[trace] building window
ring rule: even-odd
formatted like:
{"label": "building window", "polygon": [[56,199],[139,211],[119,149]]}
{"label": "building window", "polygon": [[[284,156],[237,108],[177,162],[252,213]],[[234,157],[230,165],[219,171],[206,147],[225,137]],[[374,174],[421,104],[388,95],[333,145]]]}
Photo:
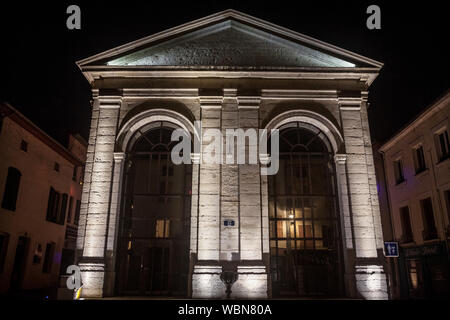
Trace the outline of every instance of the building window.
{"label": "building window", "polygon": [[18,169],[11,167],[8,168],[8,173],[4,191],[2,203],[2,208],[12,211],[15,211],[16,207],[17,200],[20,182],[21,177],[21,173]]}
{"label": "building window", "polygon": [[76,204],[74,219],[74,224],[77,225],[79,224],[80,210],[81,206],[81,202],[82,201],[78,200],[77,199]]}
{"label": "building window", "polygon": [[170,220],[166,219],[162,219],[160,220],[156,220],[156,226],[155,237],[158,238],[169,238],[170,234]]}
{"label": "building window", "polygon": [[68,195],[66,194],[62,195],[50,186],[50,190],[48,203],[46,220],[50,222],[56,223],[62,225],[64,225],[67,206]]}
{"label": "building window", "polygon": [[75,181],[77,180],[77,170],[78,172],[77,168],[79,167],[75,166],[74,165],[72,180]]}
{"label": "building window", "polygon": [[426,166],[424,154],[423,146],[418,146],[420,147],[415,148],[413,154],[414,162],[415,166],[415,170],[416,174],[418,174],[426,170]]}
{"label": "building window", "polygon": [[[310,128],[304,128],[301,123],[290,123],[285,127],[280,129],[279,138],[279,170],[276,175],[268,176],[268,199],[270,256],[273,296],[296,295],[312,295],[316,294],[329,295],[335,295],[339,290],[339,274],[330,270],[338,270],[340,261],[339,245],[340,237],[336,192],[335,172],[332,160],[334,156],[329,142],[320,131]],[[321,266],[316,268],[311,268],[312,261],[320,261]]]}
{"label": "building window", "polygon": [[82,165],[81,170],[79,177],[79,184],[82,185],[84,181],[84,171],[85,167],[83,166]]}
{"label": "building window", "polygon": [[6,261],[6,257],[7,253],[9,238],[9,234],[5,233],[0,233],[0,274],[3,273],[5,261]]}
{"label": "building window", "polygon": [[65,221],[66,214],[68,201],[68,196],[67,194],[63,194],[62,196],[61,209],[59,213],[58,220],[58,224],[63,225],[64,225]]}
{"label": "building window", "polygon": [[41,263],[42,255],[42,245],[39,243],[38,243],[35,250],[33,257],[33,261],[32,259],[33,264],[39,264]]}
{"label": "building window", "polygon": [[401,242],[405,243],[412,242],[413,240],[413,236],[410,217],[409,209],[408,205],[404,207],[400,208],[400,214],[402,229],[402,237]]}
{"label": "building window", "polygon": [[52,264],[53,260],[55,247],[55,243],[51,242],[52,243],[47,243],[44,260],[42,273],[50,273],[51,271]]}
{"label": "building window", "polygon": [[423,234],[424,240],[436,239],[437,237],[437,230],[436,228],[434,216],[432,202],[431,198],[427,198],[421,201],[422,215],[424,227]]}
{"label": "building window", "polygon": [[27,152],[28,150],[28,143],[24,140],[21,141],[20,149],[23,151]]}
{"label": "building window", "polygon": [[54,165],[54,171],[59,172],[60,170],[60,166],[58,162],[55,162]]}
{"label": "building window", "polygon": [[403,173],[403,169],[402,162],[399,158],[399,160],[394,161],[394,170],[395,180],[397,185],[405,181]]}
{"label": "building window", "polygon": [[73,197],[70,197],[69,200],[69,205],[67,213],[67,223],[71,223],[72,214],[73,206]]}
{"label": "building window", "polygon": [[447,213],[449,223],[450,225],[450,190],[446,190],[444,193],[446,203]]}
{"label": "building window", "polygon": [[407,264],[409,276],[409,280],[410,290],[413,291],[417,290],[421,288],[423,284],[422,273],[422,266],[420,260],[412,259],[407,261]]}
{"label": "building window", "polygon": [[51,222],[55,222],[55,224],[57,220],[57,216],[59,201],[60,196],[58,192],[57,192],[51,187],[50,186],[50,190],[48,203],[46,220]]}
{"label": "building window", "polygon": [[450,146],[448,134],[448,131],[442,131],[444,132],[435,135],[435,142],[438,155],[439,161],[443,161],[450,157]]}

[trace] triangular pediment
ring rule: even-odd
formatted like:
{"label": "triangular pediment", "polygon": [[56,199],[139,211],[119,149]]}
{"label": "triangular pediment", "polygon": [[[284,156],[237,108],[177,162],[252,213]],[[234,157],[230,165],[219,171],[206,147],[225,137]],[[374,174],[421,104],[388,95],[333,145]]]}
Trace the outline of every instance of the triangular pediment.
{"label": "triangular pediment", "polygon": [[166,31],[134,42],[81,61],[77,64],[82,66],[143,67],[209,67],[270,68],[336,68],[381,67],[381,63],[372,60],[261,20],[232,10],[228,10]]}

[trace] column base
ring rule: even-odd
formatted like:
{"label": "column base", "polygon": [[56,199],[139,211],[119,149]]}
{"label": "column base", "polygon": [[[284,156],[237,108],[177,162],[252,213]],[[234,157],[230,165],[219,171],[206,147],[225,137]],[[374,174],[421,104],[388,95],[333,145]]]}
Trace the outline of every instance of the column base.
{"label": "column base", "polygon": [[78,264],[80,268],[82,281],[81,298],[102,298],[103,296],[104,279],[105,271],[105,264],[100,262],[79,262]]}
{"label": "column base", "polygon": [[268,296],[268,277],[265,266],[238,266],[237,269],[238,275],[238,279],[231,288],[232,292],[230,297],[236,299],[266,299]]}
{"label": "column base", "polygon": [[[232,285],[230,297],[232,299],[266,299],[268,296],[268,277],[265,265],[259,265],[255,266],[237,266],[238,280]],[[192,276],[192,298],[219,299],[226,299],[227,296],[225,284],[221,281],[220,277],[224,268],[219,265],[212,266],[196,265]]]}
{"label": "column base", "polygon": [[220,276],[222,272],[222,266],[210,266],[196,265],[193,272],[192,279],[192,298],[218,299],[226,297],[225,286],[220,279]]}
{"label": "column base", "polygon": [[363,266],[355,266],[356,289],[359,295],[368,300],[387,300],[388,298],[386,275],[384,271],[383,266],[377,265],[365,265]]}

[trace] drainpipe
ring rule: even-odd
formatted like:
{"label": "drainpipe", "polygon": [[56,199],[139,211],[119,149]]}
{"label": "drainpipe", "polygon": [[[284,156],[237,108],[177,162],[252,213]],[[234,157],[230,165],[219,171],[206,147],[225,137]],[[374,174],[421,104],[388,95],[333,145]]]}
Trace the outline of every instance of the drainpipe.
{"label": "drainpipe", "polygon": [[[391,204],[388,187],[385,163],[385,156],[384,152],[380,151],[379,151],[382,161],[382,165],[383,183],[385,190],[387,205],[387,214],[388,214],[391,237],[392,240],[395,240],[394,228],[393,225],[391,209]],[[399,280],[401,280],[397,276],[397,264],[392,260],[391,259],[390,268],[393,276],[395,272],[396,284],[395,288],[399,288],[398,287],[400,283]],[[391,298],[393,295],[393,288],[391,288]]]}

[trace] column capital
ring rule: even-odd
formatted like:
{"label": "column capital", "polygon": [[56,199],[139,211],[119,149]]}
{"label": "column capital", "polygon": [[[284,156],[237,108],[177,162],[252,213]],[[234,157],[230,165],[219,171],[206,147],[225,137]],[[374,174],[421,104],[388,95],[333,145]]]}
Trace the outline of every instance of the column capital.
{"label": "column capital", "polygon": [[193,164],[200,164],[201,160],[201,153],[191,153],[191,160]]}
{"label": "column capital", "polygon": [[202,109],[220,109],[222,108],[223,96],[199,96],[199,98],[200,104]]}
{"label": "column capital", "polygon": [[114,159],[116,162],[120,162],[123,161],[125,157],[125,153],[123,152],[114,152],[113,157],[114,155]]}
{"label": "column capital", "polygon": [[347,158],[347,154],[336,154],[335,153],[334,158],[336,164],[344,165],[346,162]]}
{"label": "column capital", "polygon": [[238,109],[259,109],[261,98],[260,96],[239,96],[237,97],[238,105]]}
{"label": "column capital", "polygon": [[363,101],[363,99],[362,95],[358,95],[360,96],[339,96],[338,99],[338,103],[340,110],[344,110],[357,111],[361,109],[361,105]]}
{"label": "column capital", "polygon": [[266,165],[268,165],[271,161],[271,159],[270,154],[261,154],[260,152],[259,157],[261,164]]}
{"label": "column capital", "polygon": [[123,98],[120,96],[99,96],[95,98],[98,99],[99,103],[99,107],[102,109],[119,109],[121,106]]}

